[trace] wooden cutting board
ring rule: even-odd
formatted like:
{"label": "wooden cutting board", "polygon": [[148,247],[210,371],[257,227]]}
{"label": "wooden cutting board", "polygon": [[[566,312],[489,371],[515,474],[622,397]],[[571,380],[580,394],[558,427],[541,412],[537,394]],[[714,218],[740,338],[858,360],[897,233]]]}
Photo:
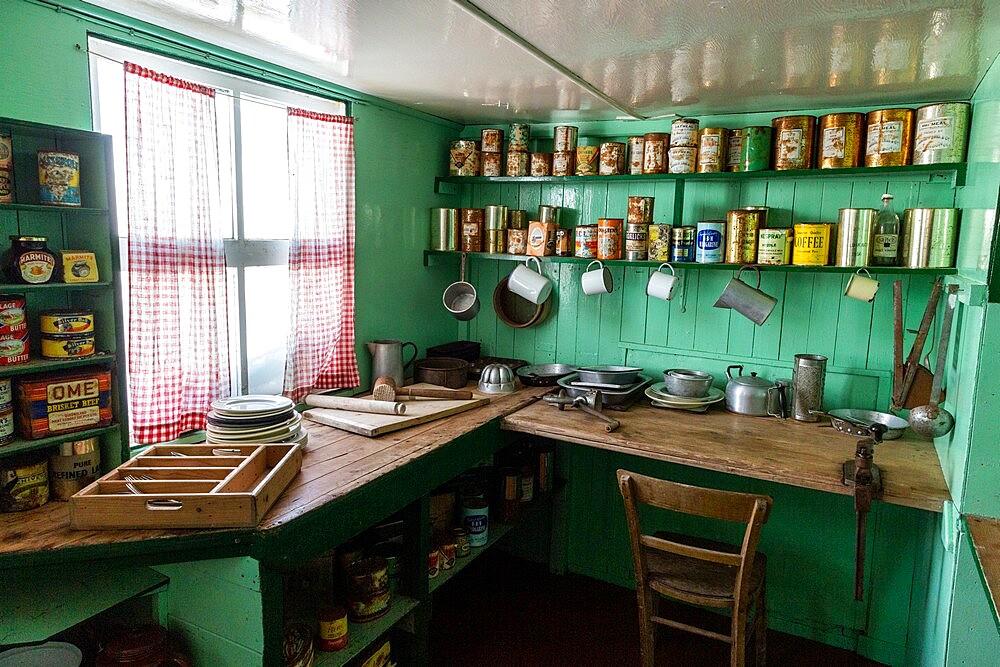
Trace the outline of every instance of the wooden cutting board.
{"label": "wooden cutting board", "polygon": [[[465,400],[412,399],[405,402],[407,412],[403,415],[385,415],[365,413],[338,409],[312,408],[302,413],[304,417],[315,422],[369,437],[373,437],[463,412],[489,403],[489,398],[482,397]],[[433,384],[419,383],[411,386],[433,388]]]}

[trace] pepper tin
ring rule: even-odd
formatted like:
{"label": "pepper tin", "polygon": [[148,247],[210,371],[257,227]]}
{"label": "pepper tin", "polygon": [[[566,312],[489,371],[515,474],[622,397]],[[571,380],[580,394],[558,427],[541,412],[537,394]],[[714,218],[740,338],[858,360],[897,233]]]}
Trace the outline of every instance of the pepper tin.
{"label": "pepper tin", "polygon": [[917,109],[916,116],[916,125],[912,164],[931,164],[963,162],[966,158],[970,108],[970,103],[951,102],[924,106]]}
{"label": "pepper tin", "polygon": [[552,153],[530,153],[530,175],[533,177],[541,177],[551,175],[552,169]]}
{"label": "pepper tin", "polygon": [[523,177],[529,175],[530,154],[525,151],[518,151],[510,150],[507,155],[506,175],[509,177]]}
{"label": "pepper tin", "polygon": [[743,171],[741,152],[742,152],[743,137],[744,129],[732,129],[728,132],[725,170],[729,172],[738,172]]}
{"label": "pepper tin", "polygon": [[644,158],[645,140],[643,136],[631,136],[628,140],[628,174],[633,175],[642,174]]}
{"label": "pepper tin", "polygon": [[769,169],[772,152],[771,142],[773,130],[770,126],[751,126],[742,129],[742,143],[740,152],[742,171],[757,171]]}
{"label": "pepper tin", "polygon": [[699,121],[695,119],[679,118],[672,122],[669,144],[671,148],[676,147],[698,147]]}
{"label": "pepper tin", "polygon": [[954,266],[954,258],[958,219],[958,209],[950,208],[939,208],[934,210],[931,231],[930,249],[927,266],[937,268]]}
{"label": "pepper tin", "polygon": [[575,151],[560,151],[552,153],[552,176],[570,176],[574,175],[575,167]]}
{"label": "pepper tin", "polygon": [[37,439],[51,434],[64,433],[109,425],[112,420],[110,371],[65,375],[19,377],[16,383],[16,399],[18,424],[22,438]]}
{"label": "pepper tin", "polygon": [[449,166],[449,174],[452,176],[476,176],[478,173],[478,153],[476,142],[471,140],[457,140],[451,142],[449,152],[450,161]]}
{"label": "pepper tin", "polygon": [[728,134],[727,128],[703,128],[699,133],[698,165],[697,169],[698,173],[715,173],[723,171],[727,155],[726,139]]}
{"label": "pepper tin", "polygon": [[867,135],[865,161],[865,167],[903,166],[910,164],[912,159],[912,140],[915,111],[908,108],[895,108],[872,111],[867,114]]}
{"label": "pepper tin", "polygon": [[507,254],[522,255],[526,254],[527,234],[527,229],[507,229]]}
{"label": "pepper tin", "polygon": [[649,174],[658,174],[667,173],[668,165],[668,157],[669,143],[671,135],[664,133],[648,133],[643,137],[644,143],[643,148],[642,173]]}
{"label": "pepper tin", "polygon": [[751,264],[755,262],[757,255],[757,246],[758,230],[764,227],[766,223],[767,207],[746,207],[742,209],[731,210],[727,212],[725,233],[724,238],[726,243],[725,262],[735,264]]}
{"label": "pepper tin", "polygon": [[626,152],[626,145],[621,142],[605,142],[600,145],[599,175],[620,175],[624,173]]}
{"label": "pepper tin", "polygon": [[575,228],[575,249],[574,256],[579,258],[592,259],[597,258],[598,236],[598,225],[580,225]]}
{"label": "pepper tin", "polygon": [[554,129],[553,152],[573,152],[577,149],[578,127],[574,126],[556,126]]}
{"label": "pepper tin", "polygon": [[40,330],[42,334],[81,334],[94,332],[94,311],[84,310],[59,309],[42,311],[39,316]]}
{"label": "pepper tin", "polygon": [[484,153],[502,153],[504,144],[504,130],[497,128],[487,128],[482,130],[481,135],[481,151]]}
{"label": "pepper tin", "polygon": [[23,511],[37,508],[45,504],[49,498],[48,471],[48,462],[44,452],[31,452],[4,459],[0,464],[0,487],[4,492],[0,497],[0,511],[5,512]]}
{"label": "pepper tin", "polygon": [[774,132],[773,163],[775,170],[794,170],[811,168],[816,124],[816,117],[807,115],[779,117],[772,120],[772,127]]}
{"label": "pepper tin", "polygon": [[39,198],[40,204],[77,207],[81,206],[80,175],[80,157],[76,153],[53,151],[39,151],[37,155],[39,184]]}
{"label": "pepper tin", "polygon": [[668,154],[669,173],[676,174],[695,173],[698,150],[696,147],[670,147]]}
{"label": "pepper tin", "polygon": [[502,175],[502,153],[482,152],[479,154],[480,160],[480,174],[485,177],[496,177]]}
{"label": "pepper tin", "polygon": [[648,250],[648,237],[649,223],[636,223],[630,222],[626,224],[625,233],[625,259],[631,261],[646,261]]}
{"label": "pepper tin", "polygon": [[528,152],[529,148],[530,128],[528,124],[514,123],[509,124],[509,142],[508,151],[517,151]]}
{"label": "pepper tin", "polygon": [[772,228],[768,229],[759,229],[758,236],[757,263],[764,265],[786,265],[790,263],[792,246],[792,230],[788,228]]}
{"label": "pepper tin", "polygon": [[726,221],[722,220],[710,220],[697,222],[695,259],[696,263],[719,263],[723,261],[724,253],[724,237],[726,225]]}
{"label": "pepper tin", "polygon": [[860,166],[862,138],[864,132],[865,116],[860,113],[835,113],[821,116],[819,120],[819,168],[825,169],[834,168],[852,168]]}
{"label": "pepper tin", "polygon": [[47,359],[60,359],[83,358],[92,356],[96,353],[95,333],[86,333],[84,334],[54,334],[41,336],[41,356]]}
{"label": "pepper tin", "polygon": [[622,258],[622,245],[623,219],[613,219],[603,218],[598,220],[597,255],[597,259],[608,260],[617,260]]}
{"label": "pepper tin", "polygon": [[576,150],[576,175],[583,176],[593,176],[599,174],[599,155],[600,151],[599,146],[589,146],[578,146]]}
{"label": "pepper tin", "polygon": [[801,223],[794,225],[794,241],[792,257],[792,264],[803,266],[824,266],[829,263],[830,235],[830,223]]}
{"label": "pepper tin", "polygon": [[867,266],[871,263],[872,245],[874,230],[874,224],[877,210],[869,208],[843,208],[839,210],[836,231],[836,243],[835,266]]}
{"label": "pepper tin", "polygon": [[664,262],[670,261],[670,250],[672,239],[672,225],[668,224],[651,224],[649,228],[648,245],[648,260]]}
{"label": "pepper tin", "polygon": [[27,329],[27,321],[25,308],[26,302],[24,295],[20,294],[0,294],[0,335],[7,335],[25,332]]}
{"label": "pepper tin", "polygon": [[671,235],[671,243],[670,262],[695,262],[695,250],[696,226],[682,226],[673,228]]}
{"label": "pepper tin", "polygon": [[654,198],[645,196],[630,196],[628,199],[627,222],[632,223],[641,223],[648,224],[652,222],[653,214]]}

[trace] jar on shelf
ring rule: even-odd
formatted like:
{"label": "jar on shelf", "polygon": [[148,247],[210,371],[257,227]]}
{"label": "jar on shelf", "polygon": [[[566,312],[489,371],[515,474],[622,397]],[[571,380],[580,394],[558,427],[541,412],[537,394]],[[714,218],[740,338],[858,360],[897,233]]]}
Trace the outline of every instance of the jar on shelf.
{"label": "jar on shelf", "polygon": [[49,282],[53,276],[56,264],[56,259],[53,253],[48,249],[46,237],[13,235],[9,237],[11,241],[11,247],[8,252],[5,264],[7,276],[11,282],[29,284],[40,284]]}

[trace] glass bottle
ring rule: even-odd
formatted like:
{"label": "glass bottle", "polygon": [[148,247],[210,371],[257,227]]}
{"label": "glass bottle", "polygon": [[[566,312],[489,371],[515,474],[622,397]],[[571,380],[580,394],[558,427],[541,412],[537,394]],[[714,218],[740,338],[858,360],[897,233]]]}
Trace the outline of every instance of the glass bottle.
{"label": "glass bottle", "polygon": [[885,193],[882,197],[882,207],[875,219],[872,258],[872,266],[898,266],[900,220],[898,215],[892,209],[893,196]]}

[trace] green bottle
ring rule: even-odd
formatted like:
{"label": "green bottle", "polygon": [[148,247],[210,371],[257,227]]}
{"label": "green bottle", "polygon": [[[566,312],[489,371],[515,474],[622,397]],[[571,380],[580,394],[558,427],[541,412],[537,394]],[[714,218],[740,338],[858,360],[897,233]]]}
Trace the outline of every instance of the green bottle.
{"label": "green bottle", "polygon": [[872,258],[872,266],[898,266],[900,222],[899,216],[892,209],[893,196],[885,193],[882,197],[882,207],[875,219]]}

